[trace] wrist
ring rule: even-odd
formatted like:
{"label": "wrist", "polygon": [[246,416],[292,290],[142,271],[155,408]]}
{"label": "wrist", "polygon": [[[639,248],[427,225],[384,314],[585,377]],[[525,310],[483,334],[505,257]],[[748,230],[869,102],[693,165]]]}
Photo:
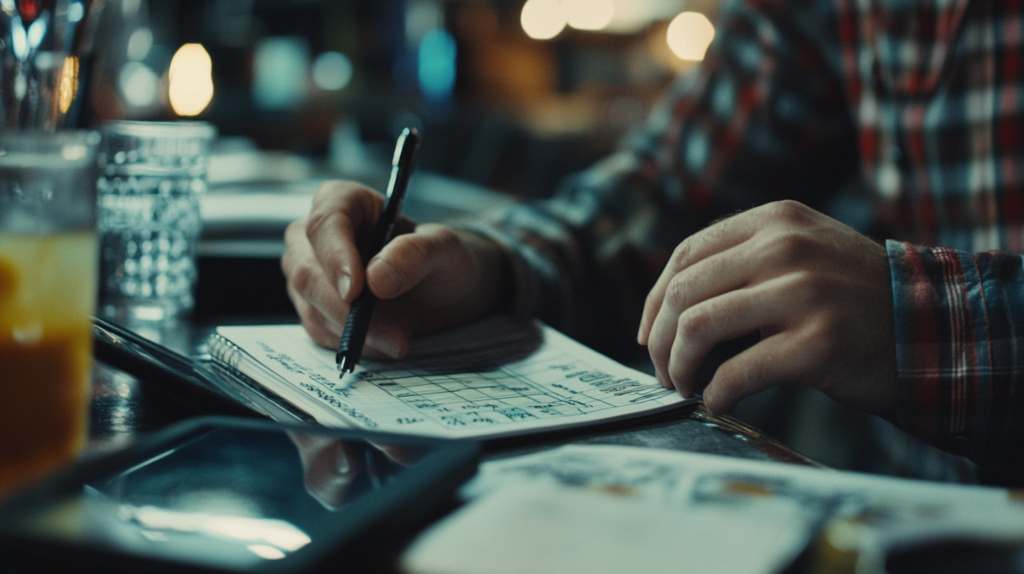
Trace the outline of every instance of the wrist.
{"label": "wrist", "polygon": [[511,309],[515,291],[511,258],[512,256],[508,249],[489,237],[474,231],[457,228],[455,231],[471,256],[478,271],[479,281],[479,298],[481,315],[506,313]]}

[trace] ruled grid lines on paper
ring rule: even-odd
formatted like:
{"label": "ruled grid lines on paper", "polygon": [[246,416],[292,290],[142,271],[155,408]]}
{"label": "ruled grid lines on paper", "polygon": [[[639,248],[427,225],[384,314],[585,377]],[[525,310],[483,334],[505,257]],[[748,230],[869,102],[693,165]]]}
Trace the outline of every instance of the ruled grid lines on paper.
{"label": "ruled grid lines on paper", "polygon": [[418,341],[408,359],[393,362],[366,360],[339,381],[332,351],[315,346],[300,326],[220,327],[217,334],[243,350],[237,369],[326,425],[347,426],[382,431],[454,438],[477,438],[501,436],[609,421],[646,414],[695,402],[660,386],[652,376],[623,366],[540,323],[505,323],[492,321]]}
{"label": "ruled grid lines on paper", "polygon": [[569,417],[592,414],[626,405],[636,405],[674,394],[655,382],[643,382],[630,377],[618,377],[606,372],[590,369],[581,361],[556,350],[549,350],[527,361],[504,365],[488,372],[438,374],[429,368],[374,371],[364,374],[361,381],[371,384],[443,425],[459,427],[500,425],[509,422]]}

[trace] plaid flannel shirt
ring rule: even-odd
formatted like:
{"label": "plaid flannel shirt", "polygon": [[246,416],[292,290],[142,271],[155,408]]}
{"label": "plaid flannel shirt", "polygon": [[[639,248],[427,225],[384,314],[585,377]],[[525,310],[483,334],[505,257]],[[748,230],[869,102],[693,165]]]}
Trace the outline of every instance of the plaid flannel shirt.
{"label": "plaid flannel shirt", "polygon": [[873,207],[871,235],[887,238],[895,306],[899,394],[898,425],[925,441],[985,465],[1020,466],[1015,451],[1024,446],[1024,335],[1019,340],[1015,329],[1024,327],[1024,273],[1020,253],[1024,244],[1024,0],[738,0],[723,8],[715,41],[699,69],[679,78],[643,128],[626,140],[620,152],[567,182],[552,200],[523,203],[476,227],[513,249],[518,312],[537,316],[607,352],[636,346],[633,338],[646,295],[676,244],[717,216],[781,198],[793,198],[826,212],[850,180],[865,191]]}

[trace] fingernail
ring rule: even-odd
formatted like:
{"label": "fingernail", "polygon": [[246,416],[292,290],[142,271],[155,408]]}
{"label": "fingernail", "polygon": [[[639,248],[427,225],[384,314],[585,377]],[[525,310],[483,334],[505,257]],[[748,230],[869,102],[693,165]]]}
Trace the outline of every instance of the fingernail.
{"label": "fingernail", "polygon": [[372,274],[373,278],[373,286],[376,294],[382,297],[388,297],[398,292],[401,288],[404,282],[402,276],[386,261],[379,260],[371,266],[372,271],[368,269],[368,275]]}
{"label": "fingernail", "polygon": [[344,273],[339,276],[337,285],[338,289],[339,296],[344,300],[345,300],[351,286],[351,277],[347,274]]}

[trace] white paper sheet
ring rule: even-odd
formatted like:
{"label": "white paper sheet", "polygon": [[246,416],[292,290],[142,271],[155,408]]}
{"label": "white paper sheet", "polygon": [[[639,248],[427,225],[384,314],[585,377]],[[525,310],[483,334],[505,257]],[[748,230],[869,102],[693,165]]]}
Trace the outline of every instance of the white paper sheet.
{"label": "white paper sheet", "polygon": [[327,425],[358,427],[373,430],[452,438],[491,437],[626,418],[677,407],[695,401],[682,399],[677,392],[662,388],[653,377],[617,363],[541,324],[496,318],[416,342],[408,360],[393,362],[363,360],[355,372],[339,380],[333,351],[316,346],[300,326],[219,327],[217,333],[245,352],[231,354],[211,343],[211,353]]}
{"label": "white paper sheet", "polygon": [[924,535],[968,538],[1001,530],[1009,538],[1024,536],[1024,504],[1012,503],[1010,494],[1003,489],[932,483],[701,454],[638,447],[575,445],[482,464],[478,476],[461,490],[468,504],[421,535],[402,558],[403,570],[411,574],[598,573],[627,572],[699,572],[703,574],[767,574],[780,571],[802,549],[814,529],[827,520],[843,516],[874,515],[875,539],[865,538],[864,556],[884,550],[894,538],[907,539]]}

